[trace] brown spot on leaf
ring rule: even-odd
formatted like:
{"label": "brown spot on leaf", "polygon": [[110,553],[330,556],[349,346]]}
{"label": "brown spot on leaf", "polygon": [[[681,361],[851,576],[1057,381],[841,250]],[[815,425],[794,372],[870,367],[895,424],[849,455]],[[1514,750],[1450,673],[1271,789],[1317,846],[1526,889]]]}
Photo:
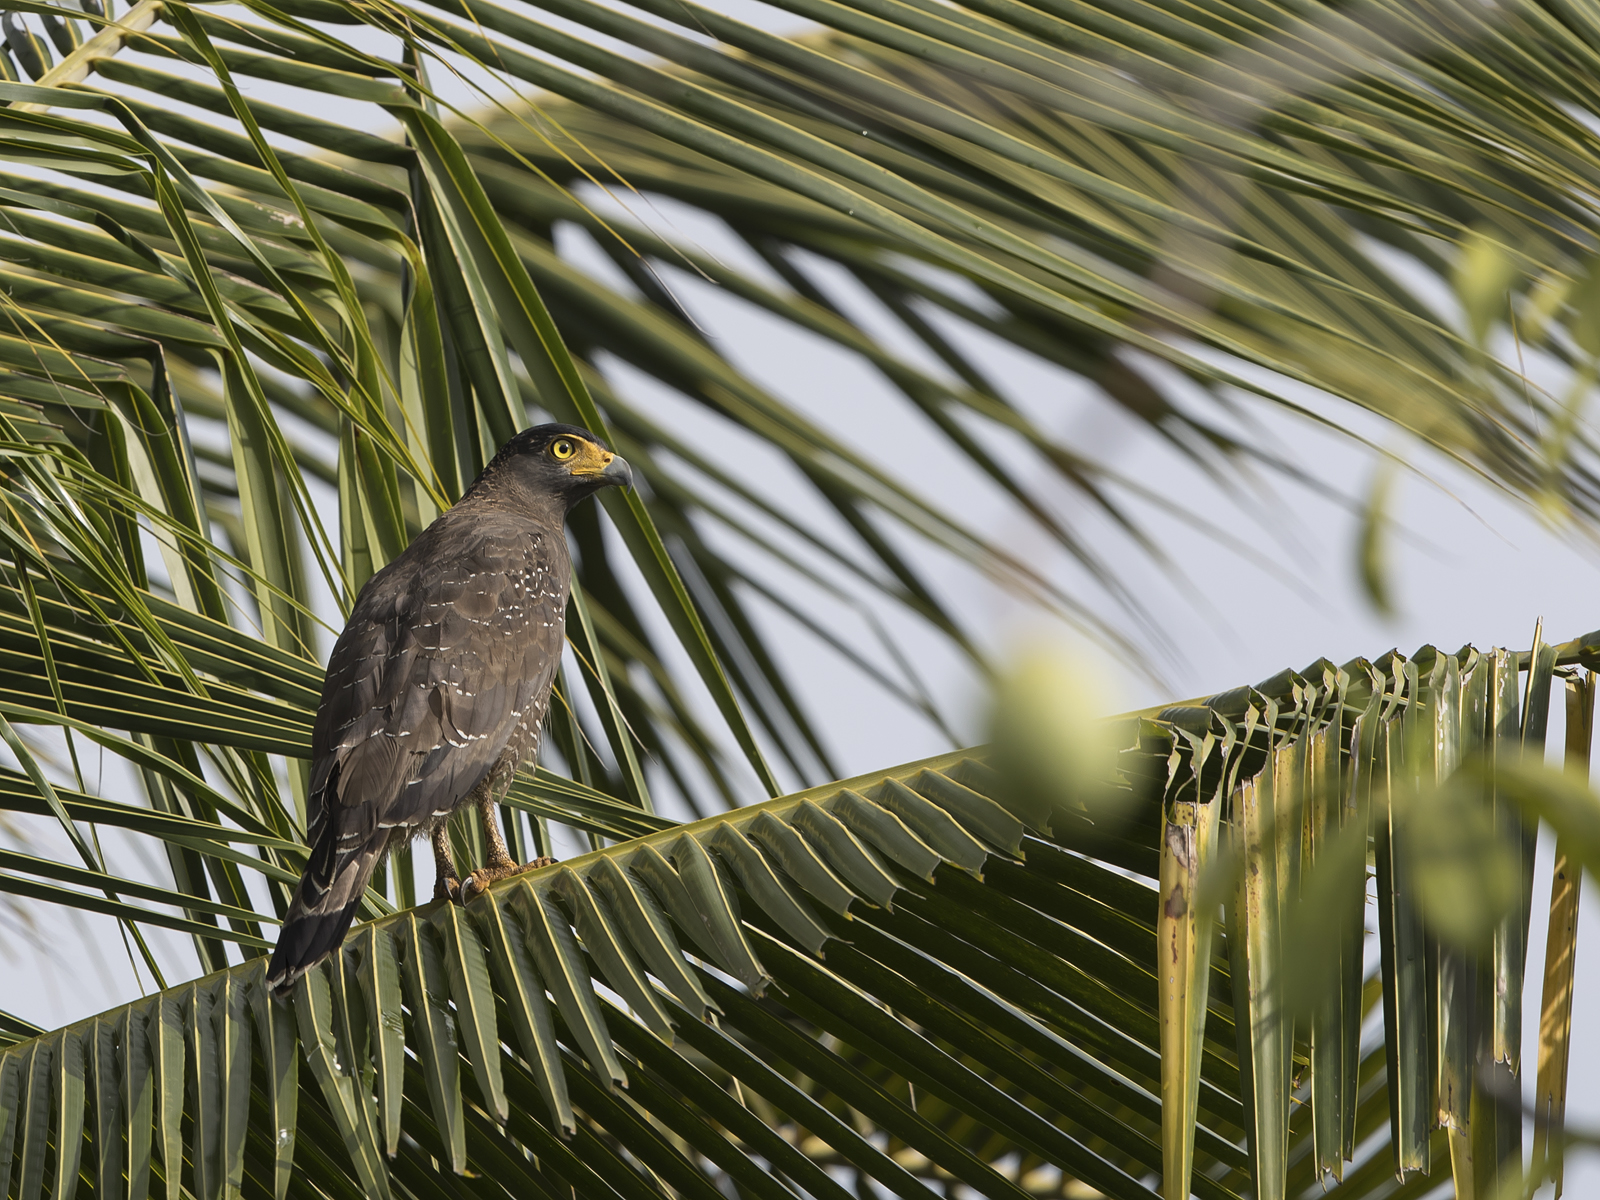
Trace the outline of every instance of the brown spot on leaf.
{"label": "brown spot on leaf", "polygon": [[1165,915],[1174,920],[1182,918],[1187,912],[1187,904],[1181,885],[1175,884],[1164,906]]}

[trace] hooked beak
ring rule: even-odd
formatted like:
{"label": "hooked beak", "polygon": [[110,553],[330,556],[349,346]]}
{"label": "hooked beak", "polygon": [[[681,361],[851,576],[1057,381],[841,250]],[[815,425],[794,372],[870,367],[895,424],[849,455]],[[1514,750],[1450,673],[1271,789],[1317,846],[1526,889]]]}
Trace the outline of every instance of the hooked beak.
{"label": "hooked beak", "polygon": [[633,474],[630,466],[622,457],[596,444],[585,441],[580,445],[580,452],[570,463],[568,470],[573,476],[583,480],[595,488],[611,486],[633,487]]}
{"label": "hooked beak", "polygon": [[625,459],[614,455],[606,466],[595,477],[604,485],[615,485],[627,488],[632,488],[634,483],[632,469]]}

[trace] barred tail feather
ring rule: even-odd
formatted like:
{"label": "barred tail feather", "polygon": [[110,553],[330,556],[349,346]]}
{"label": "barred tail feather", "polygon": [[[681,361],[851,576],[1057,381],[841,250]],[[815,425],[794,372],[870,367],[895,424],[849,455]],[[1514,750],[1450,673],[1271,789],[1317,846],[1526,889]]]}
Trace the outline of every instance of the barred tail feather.
{"label": "barred tail feather", "polygon": [[266,981],[273,994],[285,996],[299,978],[341,945],[373,872],[387,848],[389,830],[378,830],[355,848],[340,851],[334,824],[329,822],[315,846],[307,870],[295,892],[268,967]]}

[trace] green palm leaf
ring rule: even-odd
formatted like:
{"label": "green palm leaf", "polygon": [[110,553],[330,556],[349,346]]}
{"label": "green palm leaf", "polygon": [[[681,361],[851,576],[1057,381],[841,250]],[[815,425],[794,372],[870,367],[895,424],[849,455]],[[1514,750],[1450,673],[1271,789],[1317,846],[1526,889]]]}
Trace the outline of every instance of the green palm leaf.
{"label": "green palm leaf", "polygon": [[[325,1192],[446,1192],[469,1163],[530,1194],[716,1195],[723,1179],[763,1196],[843,1195],[835,1169],[913,1197],[955,1179],[987,1195],[1032,1195],[1078,1179],[1113,1197],[1147,1196],[1157,1175],[1167,1196],[1289,1195],[1320,1178],[1340,1195],[1410,1194],[1454,1169],[1458,1188],[1492,1186],[1495,1168],[1457,1150],[1458,1131],[1493,1118],[1495,1098],[1474,1081],[1477,1042],[1510,1034],[1475,1014],[1473,993],[1496,985],[1494,960],[1437,943],[1438,1004],[1406,993],[1407,969],[1386,954],[1381,974],[1363,980],[1362,959],[1297,948],[1296,937],[1360,935],[1367,826],[1377,824],[1379,914],[1420,905],[1429,885],[1409,869],[1434,804],[1465,821],[1488,791],[1410,795],[1398,782],[1487,737],[1521,738],[1522,723],[1473,699],[1517,692],[1518,656],[1424,650],[1411,658],[1326,664],[1115,727],[1121,763],[1109,791],[1052,802],[1010,789],[977,751],[955,753],[646,835],[501,884],[466,909],[442,902],[364,925],[284,1003],[267,998],[258,959],[13,1047],[0,1056],[0,1166],[17,1172],[19,1197],[123,1186],[105,1172],[129,1146],[129,1179],[146,1171],[150,1144],[163,1147],[156,1173],[193,1194],[292,1192],[302,1171]],[[1272,870],[1243,870],[1218,952],[1189,959],[1187,987],[1173,991],[1167,950],[1215,882],[1182,837],[1204,814]],[[1443,1107],[1451,1071],[1471,1101],[1411,1148],[1402,1097],[1416,1087]],[[1564,839],[1594,839],[1593,815],[1526,807],[1513,787],[1499,799],[1508,817],[1553,816]],[[158,1060],[157,1106],[122,1116],[117,1104]],[[1556,652],[1530,655],[1529,700],[1548,690]],[[1381,1003],[1388,1045],[1361,1045],[1360,1024]],[[1350,883],[1355,907],[1339,918],[1322,911]],[[1521,938],[1527,910],[1506,915],[1503,936]],[[1588,658],[1594,635],[1561,648],[1563,658]],[[1289,1111],[1291,1069],[1311,1102]],[[1437,1049],[1408,1060],[1402,1048],[1413,1035]],[[1396,1164],[1423,1175],[1393,1193]]]}

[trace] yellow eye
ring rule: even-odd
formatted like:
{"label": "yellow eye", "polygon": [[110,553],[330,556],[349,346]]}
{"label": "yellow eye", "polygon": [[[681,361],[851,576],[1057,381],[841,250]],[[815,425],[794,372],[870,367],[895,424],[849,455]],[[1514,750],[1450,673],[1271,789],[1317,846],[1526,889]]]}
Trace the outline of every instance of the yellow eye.
{"label": "yellow eye", "polygon": [[559,438],[550,445],[550,454],[558,460],[565,460],[571,458],[576,453],[576,447],[573,441],[567,438]]}

